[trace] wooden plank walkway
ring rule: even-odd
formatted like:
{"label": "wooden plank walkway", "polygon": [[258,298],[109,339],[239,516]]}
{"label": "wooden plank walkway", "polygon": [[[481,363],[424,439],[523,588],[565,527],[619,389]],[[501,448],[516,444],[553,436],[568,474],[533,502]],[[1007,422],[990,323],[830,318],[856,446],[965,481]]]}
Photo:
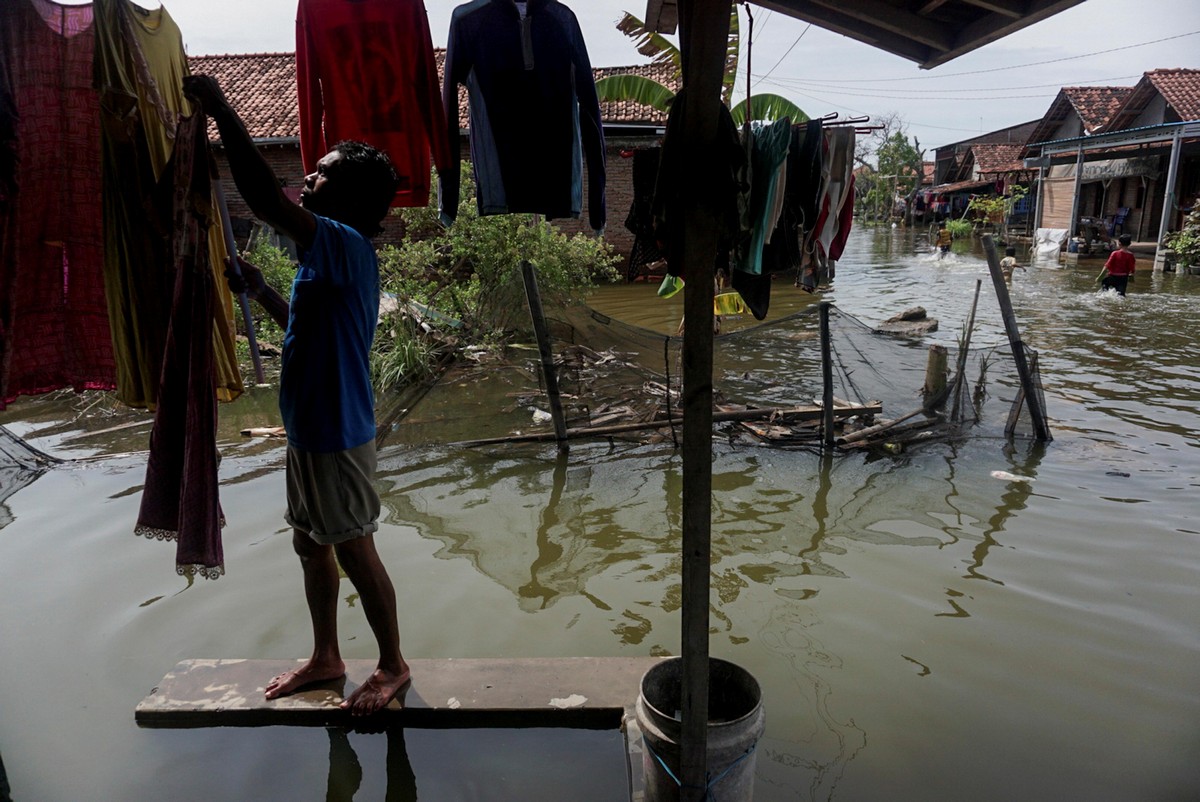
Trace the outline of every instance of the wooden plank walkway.
{"label": "wooden plank walkway", "polygon": [[[452,659],[410,659],[414,678],[402,701],[394,700],[370,722],[419,727],[567,727],[622,730],[631,722],[642,676],[659,658],[582,658]],[[182,728],[221,726],[351,726],[363,722],[337,707],[344,695],[362,683],[374,669],[374,660],[347,660],[347,676],[280,699],[266,700],[263,695],[267,681],[304,661],[244,659],[193,659],[180,662],[135,709],[135,721],[143,727]]]}

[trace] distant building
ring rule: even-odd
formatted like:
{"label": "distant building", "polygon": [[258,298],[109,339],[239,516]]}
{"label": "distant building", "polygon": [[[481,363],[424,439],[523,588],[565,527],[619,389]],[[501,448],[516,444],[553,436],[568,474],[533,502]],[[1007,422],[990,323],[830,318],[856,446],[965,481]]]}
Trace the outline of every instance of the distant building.
{"label": "distant building", "polygon": [[1126,232],[1137,241],[1160,243],[1166,233],[1178,227],[1184,215],[1200,198],[1200,69],[1159,69],[1146,72],[1134,87],[1088,87],[1063,89],[1029,140],[1025,153],[1026,163],[1039,169],[1043,178],[1038,213],[1042,227],[1067,229],[1073,234],[1102,239]]}

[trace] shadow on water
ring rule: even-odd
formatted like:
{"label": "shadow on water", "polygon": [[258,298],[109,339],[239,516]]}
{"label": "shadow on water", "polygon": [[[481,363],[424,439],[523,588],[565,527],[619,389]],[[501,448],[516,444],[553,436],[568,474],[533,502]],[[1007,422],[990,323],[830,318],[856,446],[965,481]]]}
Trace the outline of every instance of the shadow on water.
{"label": "shadow on water", "polygon": [[[329,770],[326,795],[326,802],[352,802],[360,789],[363,777],[363,770],[346,730],[339,728],[327,728],[329,740]],[[385,802],[414,802],[418,799],[416,776],[408,756],[404,729],[399,727],[386,727],[386,781]]]}

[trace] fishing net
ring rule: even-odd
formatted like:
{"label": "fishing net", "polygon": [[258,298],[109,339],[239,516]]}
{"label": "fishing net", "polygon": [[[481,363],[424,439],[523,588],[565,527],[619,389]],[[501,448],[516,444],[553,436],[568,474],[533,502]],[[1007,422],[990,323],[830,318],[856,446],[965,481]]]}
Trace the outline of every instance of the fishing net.
{"label": "fishing net", "polygon": [[[880,448],[895,453],[920,442],[971,436],[1033,436],[1036,430],[1024,398],[1016,362],[1009,345],[982,348],[930,345],[918,339],[882,332],[829,305],[829,343],[837,437],[844,448]],[[589,434],[645,440],[677,437],[681,419],[682,337],[634,326],[585,306],[560,312],[550,321],[558,382],[570,434],[587,428]],[[815,305],[782,318],[755,326],[736,319],[718,318],[723,331],[714,337],[713,380],[716,425],[734,440],[787,448],[821,446],[821,408],[824,389],[819,307]],[[525,439],[553,439],[553,431],[540,374],[537,348],[530,346],[526,352],[455,368],[430,406],[395,426],[393,434],[408,442],[463,441],[467,422],[473,443],[516,442]],[[491,381],[506,402],[489,409],[477,406],[488,393],[447,393],[445,386],[478,388]],[[1034,393],[1045,410],[1035,352],[1025,348]]]}

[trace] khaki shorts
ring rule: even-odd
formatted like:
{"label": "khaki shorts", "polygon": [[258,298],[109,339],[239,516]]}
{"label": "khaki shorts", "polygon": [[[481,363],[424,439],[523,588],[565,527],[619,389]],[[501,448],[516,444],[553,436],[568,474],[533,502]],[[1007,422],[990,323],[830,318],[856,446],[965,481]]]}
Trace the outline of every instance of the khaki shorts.
{"label": "khaki shorts", "polygon": [[360,446],[344,451],[325,453],[304,452],[288,445],[286,467],[287,511],[285,518],[294,529],[307,534],[318,544],[333,545],[377,531],[380,512],[380,501],[372,482],[377,463],[375,441],[371,440]]}

